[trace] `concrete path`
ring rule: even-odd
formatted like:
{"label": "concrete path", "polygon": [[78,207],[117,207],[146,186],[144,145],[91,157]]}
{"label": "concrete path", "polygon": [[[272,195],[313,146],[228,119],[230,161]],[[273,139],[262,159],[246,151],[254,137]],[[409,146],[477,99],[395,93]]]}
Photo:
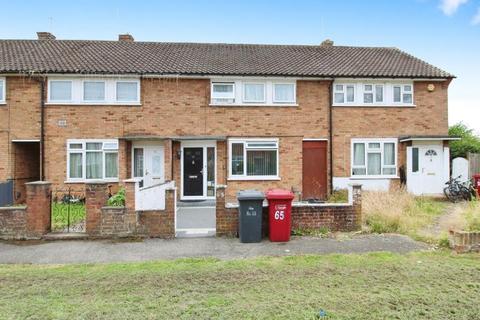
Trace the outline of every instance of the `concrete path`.
{"label": "concrete path", "polygon": [[64,264],[73,263],[91,263],[132,262],[193,257],[213,257],[221,259],[234,259],[261,256],[279,256],[286,255],[309,254],[348,253],[362,253],[380,251],[386,251],[398,253],[405,253],[416,250],[428,249],[427,245],[414,241],[406,236],[396,235],[342,235],[342,239],[299,237],[294,237],[289,243],[272,243],[265,239],[262,243],[248,244],[241,244],[238,239],[210,238],[189,238],[170,240],[151,239],[135,242],[105,241],[63,241],[30,243],[20,242],[16,243],[0,242],[0,263]]}

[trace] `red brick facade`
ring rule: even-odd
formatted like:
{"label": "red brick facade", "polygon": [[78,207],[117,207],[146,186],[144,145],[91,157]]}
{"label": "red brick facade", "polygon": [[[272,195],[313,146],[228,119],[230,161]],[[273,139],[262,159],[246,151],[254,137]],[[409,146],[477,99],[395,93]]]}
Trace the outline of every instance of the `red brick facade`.
{"label": "red brick facade", "polygon": [[[279,138],[279,173],[281,181],[227,181],[228,171],[227,145],[225,141],[217,141],[217,184],[227,184],[226,195],[227,202],[234,202],[236,191],[243,189],[264,189],[278,187],[291,189],[300,197],[302,189],[302,140],[309,138],[329,138],[329,118],[331,81],[315,80],[310,81],[302,80],[297,81],[297,107],[235,106],[224,107],[210,106],[210,81],[206,79],[141,79],[141,106],[46,105],[45,110],[45,178],[56,187],[65,183],[67,166],[66,139],[89,139],[120,138],[119,155],[119,180],[131,178],[131,142],[121,137],[142,136],[169,137],[176,136],[274,137]],[[346,177],[350,176],[350,138],[355,137],[397,137],[402,135],[439,134],[446,135],[448,130],[447,113],[447,90],[449,81],[437,83],[433,92],[427,90],[428,81],[415,82],[415,107],[333,107],[333,177]],[[34,78],[8,76],[7,81],[6,106],[0,106],[0,180],[18,178],[22,175],[27,175],[21,164],[27,162],[32,166],[40,166],[39,161],[24,160],[11,141],[17,139],[40,139],[40,83]],[[180,161],[176,155],[181,142],[166,139],[163,143],[165,154],[165,180],[174,178],[180,187]],[[405,146],[399,142],[398,166],[404,163]],[[83,189],[83,184],[73,184],[79,190]],[[18,202],[24,201],[20,194]],[[328,177],[332,169],[328,168]]]}

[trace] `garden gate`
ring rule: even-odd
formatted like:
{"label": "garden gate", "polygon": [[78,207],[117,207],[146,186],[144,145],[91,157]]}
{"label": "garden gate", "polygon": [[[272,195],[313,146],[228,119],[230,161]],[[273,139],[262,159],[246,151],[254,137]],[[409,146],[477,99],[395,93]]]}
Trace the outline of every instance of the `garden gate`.
{"label": "garden gate", "polygon": [[81,192],[73,190],[70,188],[58,189],[53,189],[51,198],[52,200],[51,209],[51,228],[52,232],[85,232],[86,215],[85,204],[85,195],[83,191]]}

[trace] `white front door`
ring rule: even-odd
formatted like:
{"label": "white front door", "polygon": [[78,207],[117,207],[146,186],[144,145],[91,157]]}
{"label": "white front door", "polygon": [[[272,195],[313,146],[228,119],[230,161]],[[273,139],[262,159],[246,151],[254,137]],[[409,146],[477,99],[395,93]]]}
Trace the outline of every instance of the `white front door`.
{"label": "white front door", "polygon": [[445,182],[444,161],[444,151],[442,145],[416,145],[407,148],[407,186],[409,191],[417,195],[435,195],[442,194]]}
{"label": "white front door", "polygon": [[163,145],[147,144],[134,144],[132,148],[132,175],[136,178],[142,178],[143,180],[142,186],[146,187],[158,184],[164,182],[164,150]]}

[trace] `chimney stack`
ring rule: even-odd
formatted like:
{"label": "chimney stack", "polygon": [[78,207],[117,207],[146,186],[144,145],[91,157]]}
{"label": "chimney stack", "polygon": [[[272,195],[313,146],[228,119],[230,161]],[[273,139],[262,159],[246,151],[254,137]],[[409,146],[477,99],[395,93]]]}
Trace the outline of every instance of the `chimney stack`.
{"label": "chimney stack", "polygon": [[334,44],[334,42],[332,40],[328,39],[324,40],[321,44],[321,46],[333,46]]}
{"label": "chimney stack", "polygon": [[37,32],[38,41],[39,40],[55,40],[56,38],[52,33],[48,32]]}
{"label": "chimney stack", "polygon": [[128,34],[119,34],[118,39],[118,41],[125,42],[134,42],[134,39],[132,35]]}

